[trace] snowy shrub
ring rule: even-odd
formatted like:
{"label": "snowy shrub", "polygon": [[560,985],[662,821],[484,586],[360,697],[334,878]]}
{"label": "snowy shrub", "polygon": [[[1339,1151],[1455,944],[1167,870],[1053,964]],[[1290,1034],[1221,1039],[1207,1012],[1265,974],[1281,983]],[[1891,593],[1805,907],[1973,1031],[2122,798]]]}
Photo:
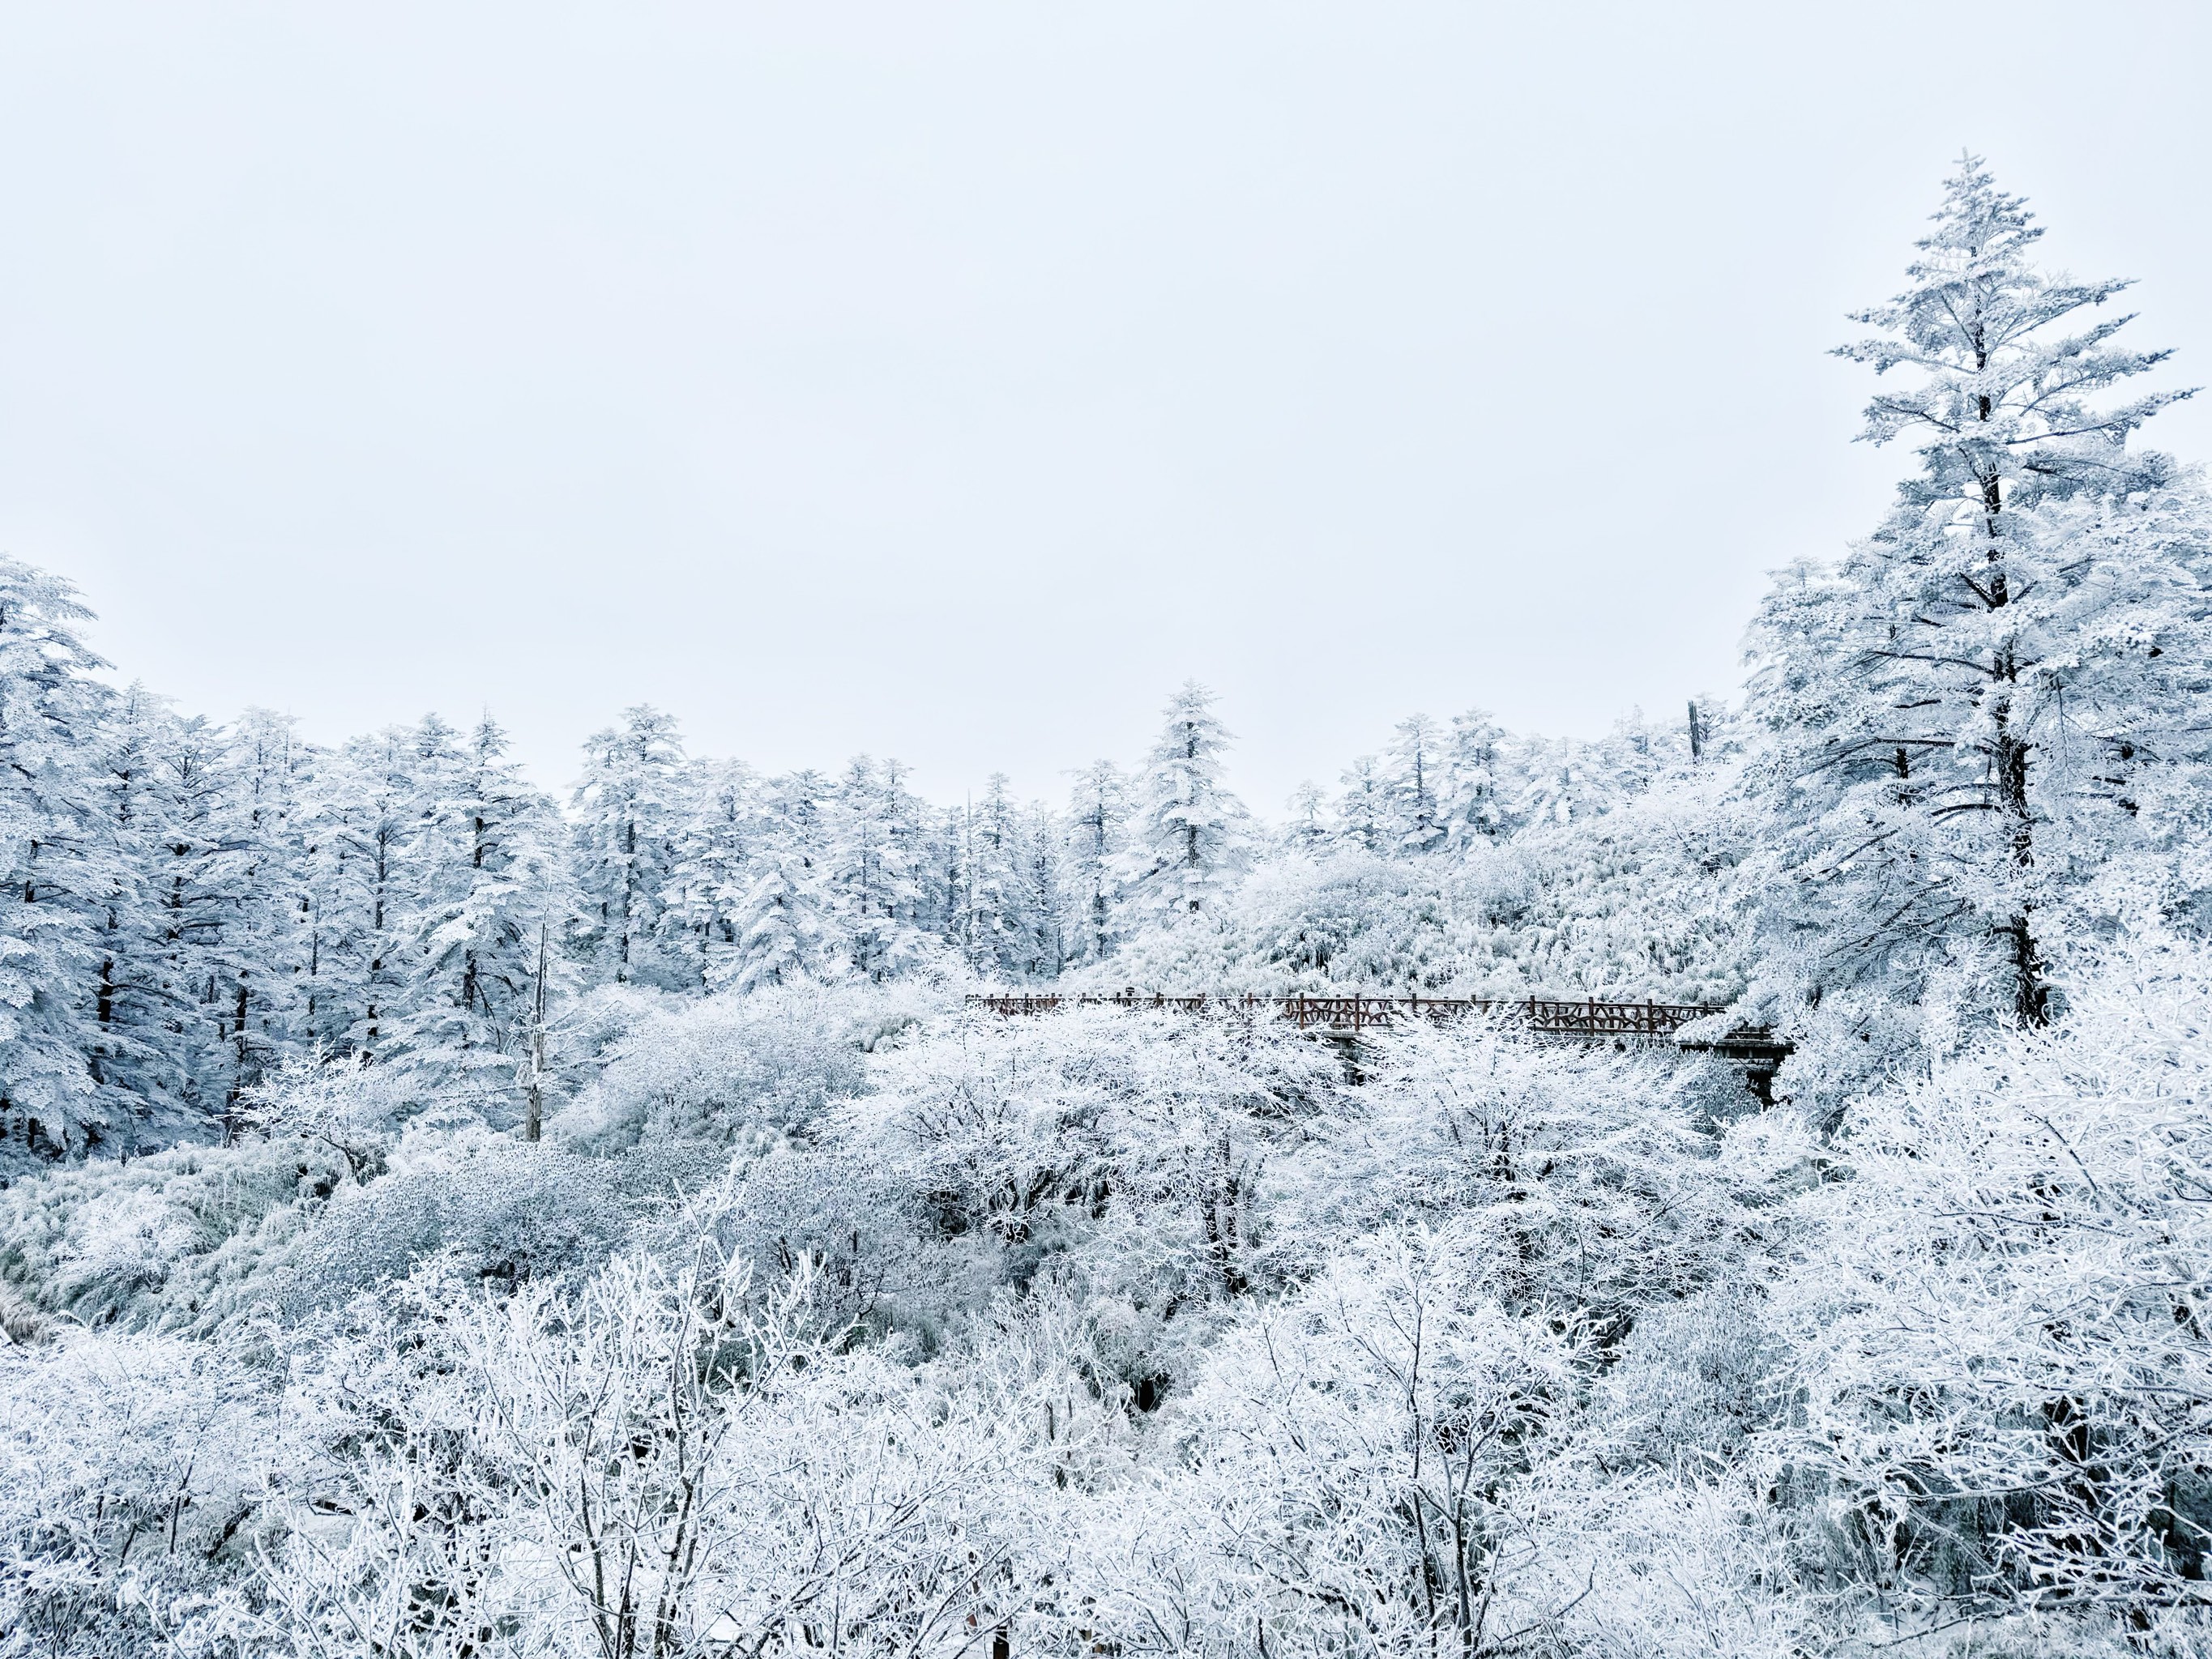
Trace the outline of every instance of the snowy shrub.
{"label": "snowy shrub", "polygon": [[1932,1073],[1861,1101],[1844,1121],[1835,1178],[1805,1201],[1811,1237],[1775,1301],[1776,1328],[1794,1349],[1805,1389],[1803,1428],[1783,1435],[1782,1447],[1828,1492],[1837,1565],[1906,1617],[1964,1604],[2099,1615],[2131,1608],[2187,1620],[2202,1641],[2212,1613],[2204,1589],[2212,1534],[2212,1122],[2204,1091],[2212,1074],[2212,957],[2203,945],[2149,937],[2081,967],[2065,986],[2073,1012],[2050,1031],[1997,1032]]}
{"label": "snowy shrub", "polygon": [[1690,1294],[1735,1260],[1747,1209],[1771,1174],[1720,1156],[1724,1144],[1704,1131],[1681,1097],[1681,1084],[1660,1058],[1530,1040],[1504,1020],[1406,1026],[1370,1046],[1367,1080],[1334,1112],[1310,1125],[1310,1139],[1278,1168],[1284,1212],[1271,1250],[1291,1273],[1349,1241],[1413,1224],[1446,1232],[1485,1272],[1491,1291],[1512,1306],[1574,1305],[1626,1323],[1639,1305]]}
{"label": "snowy shrub", "polygon": [[1733,1464],[1749,1437],[1781,1421],[1791,1392],[1788,1350],[1767,1328],[1761,1308],[1748,1297],[1741,1274],[1677,1303],[1662,1303],[1644,1308],[1604,1382],[1609,1411],[1596,1429],[1609,1459],[1639,1458],[1667,1469],[1688,1469],[1702,1479]]}
{"label": "snowy shrub", "polygon": [[1072,973],[1067,983],[1085,990],[1278,994],[1330,989],[1516,999],[1529,996],[1726,1003],[1741,992],[1750,972],[1752,941],[1742,923],[1738,868],[1753,843],[1747,811],[1730,798],[1733,769],[1719,766],[1664,780],[1589,822],[1540,824],[1501,845],[1480,837],[1452,860],[1388,859],[1351,845],[1314,853],[1297,848],[1261,863],[1214,912],[1138,934],[1114,955]]}
{"label": "snowy shrub", "polygon": [[70,1333],[35,1351],[0,1346],[0,1652],[106,1656],[194,1645],[190,1636],[204,1623],[210,1595],[242,1571],[270,1460],[274,1403],[266,1377],[236,1364],[216,1345],[149,1334]]}
{"label": "snowy shrub", "polygon": [[837,1130],[898,1173],[940,1237],[965,1238],[998,1251],[1012,1279],[1024,1281],[1044,1259],[1074,1248],[1099,1281],[1139,1296],[1185,1299],[1246,1288],[1252,1268],[1250,1246],[1260,1227],[1258,1178],[1273,1143],[1289,1137],[1337,1090],[1339,1062],[1326,1047],[1263,1020],[1182,1018],[1090,1007],[1018,1022],[983,1015],[935,1024],[877,1062],[875,1091],[842,1109]]}
{"label": "snowy shrub", "polygon": [[1449,941],[1449,907],[1441,869],[1347,851],[1322,861],[1288,858],[1258,869],[1239,893],[1237,908],[1247,963],[1270,972],[1271,988],[1283,992],[1347,987],[1379,991],[1433,991],[1449,981],[1455,969]]}
{"label": "snowy shrub", "polygon": [[1767,1499],[1765,1471],[1650,1469],[1619,1474],[1571,1465],[1540,1472],[1516,1495],[1507,1542],[1498,1556],[1497,1599],[1490,1616],[1491,1652],[1547,1651],[1603,1659],[1791,1659],[1837,1650],[1827,1607],[1802,1580],[1796,1537]]}
{"label": "snowy shrub", "polygon": [[265,1270],[280,1261],[332,1194],[351,1182],[351,1165],[342,1152],[319,1138],[295,1140],[248,1136],[230,1147],[185,1146],[124,1163],[101,1159],[58,1170],[0,1192],[0,1278],[40,1310],[88,1323],[114,1320],[169,1328],[209,1328],[252,1297]]}
{"label": "snowy shrub", "polygon": [[1407,1650],[1433,1637],[1474,1651],[1488,1626],[1497,1556],[1513,1541],[1498,1493],[1526,1468],[1554,1419],[1571,1408],[1578,1334],[1572,1320],[1516,1317],[1487,1295],[1466,1257],[1419,1237],[1350,1253],[1287,1300],[1251,1310],[1225,1333],[1164,1429],[1173,1449],[1144,1480],[1095,1504],[1073,1585],[1102,1640],[1171,1651],[1266,1651],[1287,1655]]}
{"label": "snowy shrub", "polygon": [[530,1146],[482,1134],[403,1151],[390,1174],[366,1187],[343,1192],[296,1246],[287,1266],[283,1301],[292,1310],[331,1305],[364,1290],[406,1277],[420,1262],[445,1252],[455,1273],[509,1283],[544,1278],[602,1261],[624,1237],[629,1224],[605,1164],[545,1146]]}
{"label": "snowy shrub", "polygon": [[374,1175],[409,1122],[434,1109],[434,1083],[368,1063],[363,1057],[328,1057],[313,1054],[293,1056],[260,1084],[243,1093],[235,1121],[243,1130],[330,1149],[342,1157],[356,1182]]}
{"label": "snowy shrub", "polygon": [[[756,1285],[775,1285],[804,1272],[812,1285],[812,1308],[827,1328],[842,1330],[902,1312],[912,1318],[936,1304],[932,1294],[947,1271],[932,1242],[923,1238],[910,1190],[877,1162],[842,1149],[808,1151],[784,1146],[735,1165],[726,1182],[701,1200],[718,1245],[747,1267]],[[676,1236],[696,1230],[696,1218],[685,1217]]]}
{"label": "snowy shrub", "polygon": [[1043,1428],[1068,1395],[1059,1368],[1016,1365],[977,1372],[955,1389],[814,1334],[807,1275],[757,1296],[743,1264],[704,1249],[672,1261],[623,1255],[574,1288],[533,1284],[505,1298],[432,1291],[408,1319],[421,1352],[405,1366],[385,1363],[389,1335],[369,1327],[295,1382],[294,1406],[335,1451],[286,1490],[262,1593],[227,1603],[228,1626],[240,1639],[290,1650],[457,1652],[495,1630],[508,1651],[577,1656],[638,1652],[947,1651],[992,1628],[1035,1595],[1020,1573],[1033,1553],[1023,1491],[1052,1490],[1053,1453],[1080,1457],[1082,1447]]}
{"label": "snowy shrub", "polygon": [[1738,868],[1754,844],[1747,812],[1730,798],[1733,768],[1713,766],[1668,777],[1589,823],[1540,825],[1465,864],[1455,882],[1450,957],[1455,992],[1507,999],[1530,995],[1724,1003],[1741,994],[1751,969],[1750,941],[1740,915]]}
{"label": "snowy shrub", "polygon": [[761,1128],[785,1133],[805,1131],[832,1102],[859,1092],[866,1085],[866,1055],[912,1024],[918,1003],[862,985],[803,986],[698,1001],[649,1005],[603,1042],[599,1077],[557,1126],[562,1133],[595,1150],[623,1150],[649,1142],[732,1146],[745,1130]]}

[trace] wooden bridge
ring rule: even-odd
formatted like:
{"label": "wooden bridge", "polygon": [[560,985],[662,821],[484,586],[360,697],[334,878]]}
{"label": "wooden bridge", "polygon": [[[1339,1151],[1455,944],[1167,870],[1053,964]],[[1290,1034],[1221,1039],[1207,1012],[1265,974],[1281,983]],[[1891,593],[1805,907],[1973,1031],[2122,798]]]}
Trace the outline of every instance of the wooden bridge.
{"label": "wooden bridge", "polygon": [[1124,994],[1116,995],[978,995],[967,998],[969,1006],[1007,1016],[1049,1013],[1068,1006],[1103,1006],[1197,1014],[1214,1012],[1277,1015],[1302,1030],[1357,1033],[1415,1018],[1442,1022],[1472,1013],[1507,1018],[1531,1033],[1591,1041],[1668,1041],[1692,1022],[1727,1012],[1723,1006],[1539,999],[1499,1000],[1355,995],[1175,996]]}
{"label": "wooden bridge", "polygon": [[1738,1025],[1717,1035],[1684,1042],[1678,1034],[1693,1023],[1728,1012],[1719,1005],[1543,999],[1498,1000],[1357,995],[1195,996],[1142,995],[1133,992],[1113,995],[1011,994],[968,996],[968,1006],[1008,1017],[1052,1013],[1066,1007],[1102,1006],[1195,1014],[1274,1015],[1299,1029],[1352,1044],[1362,1034],[1417,1018],[1441,1022],[1471,1014],[1502,1018],[1534,1035],[1615,1046],[1670,1043],[1741,1066],[1753,1095],[1771,1105],[1773,1078],[1790,1048],[1764,1026]]}

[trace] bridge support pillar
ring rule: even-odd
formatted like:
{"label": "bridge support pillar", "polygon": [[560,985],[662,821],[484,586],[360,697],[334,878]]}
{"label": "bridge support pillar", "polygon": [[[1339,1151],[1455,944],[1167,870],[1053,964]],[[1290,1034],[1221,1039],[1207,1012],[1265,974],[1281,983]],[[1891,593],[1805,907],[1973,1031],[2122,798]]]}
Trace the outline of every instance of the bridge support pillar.
{"label": "bridge support pillar", "polygon": [[1741,1067],[1747,1089],[1764,1110],[1775,1104],[1774,1081],[1781,1064],[1792,1051],[1792,1045],[1775,1036],[1771,1029],[1764,1026],[1738,1026],[1716,1039],[1681,1042],[1677,1045],[1685,1052],[1708,1054]]}

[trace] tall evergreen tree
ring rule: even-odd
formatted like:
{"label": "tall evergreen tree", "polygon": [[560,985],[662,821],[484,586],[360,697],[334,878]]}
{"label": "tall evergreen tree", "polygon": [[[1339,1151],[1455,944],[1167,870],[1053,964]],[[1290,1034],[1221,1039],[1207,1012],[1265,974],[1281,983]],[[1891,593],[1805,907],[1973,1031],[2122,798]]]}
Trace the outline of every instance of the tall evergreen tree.
{"label": "tall evergreen tree", "polygon": [[684,789],[688,810],[672,845],[672,863],[663,917],[665,957],[685,963],[685,981],[704,990],[729,978],[720,963],[738,944],[741,910],[753,878],[755,854],[764,836],[760,779],[743,762],[717,761],[694,763]]}
{"label": "tall evergreen tree", "polygon": [[1364,754],[1356,758],[1340,777],[1342,788],[1336,802],[1335,838],[1340,844],[1372,854],[1380,854],[1395,842],[1391,790],[1376,757]]}
{"label": "tall evergreen tree", "polygon": [[188,1109],[208,1119],[226,1115],[241,1088],[238,997],[250,969],[244,922],[246,877],[252,861],[228,733],[203,718],[171,719],[158,755],[159,848],[151,886],[160,939],[161,972],[168,1039],[180,1074]]}
{"label": "tall evergreen tree", "polygon": [[1384,781],[1389,797],[1390,824],[1395,851],[1418,854],[1437,850],[1446,840],[1440,788],[1443,767],[1444,738],[1434,721],[1425,714],[1416,714],[1398,723],[1385,764]]}
{"label": "tall evergreen tree", "polygon": [[1021,977],[1022,883],[1015,804],[1005,774],[992,775],[982,799],[969,805],[963,827],[962,950],[972,970],[988,978],[1006,981]]}
{"label": "tall evergreen tree", "polygon": [[274,1063],[302,1041],[297,991],[302,971],[301,945],[306,860],[304,793],[313,775],[314,752],[297,737],[291,717],[249,708],[234,729],[233,774],[239,793],[233,817],[247,854],[241,870],[238,931],[240,969],[233,1014],[236,1075],[247,1085],[258,1081]]}
{"label": "tall evergreen tree", "polygon": [[921,898],[919,805],[905,788],[903,770],[895,760],[879,766],[870,756],[855,757],[829,804],[825,884],[836,907],[836,924],[854,973],[878,981],[896,975],[921,960],[924,941],[916,922]]}
{"label": "tall evergreen tree", "polygon": [[77,1151],[106,1130],[109,1103],[88,1061],[97,1039],[91,1027],[92,993],[100,969],[97,919],[118,877],[88,833],[86,775],[112,694],[91,676],[103,664],[84,646],[75,630],[89,616],[68,583],[12,560],[0,558],[0,1126],[19,1150],[61,1146]]}
{"label": "tall evergreen tree", "polygon": [[1119,930],[1117,914],[1122,895],[1119,861],[1125,847],[1130,805],[1128,779],[1113,761],[1101,758],[1079,774],[1070,798],[1066,842],[1066,875],[1069,922],[1066,931],[1072,960],[1096,963],[1110,954]]}
{"label": "tall evergreen tree", "polygon": [[575,856],[580,917],[574,945],[593,979],[620,983],[681,983],[681,967],[663,963],[656,944],[664,935],[661,910],[669,893],[675,832],[684,817],[683,750],[673,718],[644,704],[626,711],[623,726],[596,732],[586,744],[586,774],[574,793]]}
{"label": "tall evergreen tree", "polygon": [[129,1120],[156,1142],[180,1133],[186,1079],[170,1035],[170,1002],[166,988],[155,882],[163,860],[164,798],[161,769],[169,726],[167,711],[136,682],[118,696],[99,729],[85,786],[87,872],[97,872],[100,884],[90,890],[96,946],[88,1066],[111,1120]]}
{"label": "tall evergreen tree", "polygon": [[1331,808],[1327,794],[1318,784],[1310,781],[1302,784],[1293,793],[1287,804],[1288,812],[1281,830],[1280,843],[1286,852],[1317,859],[1327,851],[1332,839]]}
{"label": "tall evergreen tree", "polygon": [[416,869],[411,855],[428,810],[417,771],[423,761],[422,737],[412,728],[398,726],[351,740],[319,766],[309,797],[302,975],[308,1041],[327,1053],[382,1059],[408,1015],[419,980],[411,956],[415,943]]}
{"label": "tall evergreen tree", "polygon": [[1505,805],[1506,790],[1501,774],[1506,734],[1486,711],[1474,708],[1454,718],[1447,742],[1439,814],[1445,845],[1455,850],[1503,836],[1510,826]]}
{"label": "tall evergreen tree", "polygon": [[2046,952],[2068,884],[2124,844],[2171,833],[2179,799],[2165,782],[2200,759],[2206,742],[2207,519],[2197,479],[2162,455],[2128,449],[2130,434],[2179,392],[2151,392],[2100,410],[2086,399],[2156,366],[2167,354],[2125,350],[2112,343],[2130,316],[2102,313],[2124,282],[2078,283],[2044,274],[2030,257],[2043,231],[1971,155],[1954,173],[1903,294],[1856,318],[1878,331],[1839,355],[1914,381],[1877,395],[1867,410],[1866,441],[1916,441],[1919,465],[1880,528],[1831,569],[1800,566],[1784,575],[1754,623],[1755,709],[1784,738],[1763,779],[1783,830],[1790,901],[1775,910],[1806,993],[1879,980],[1907,998],[1936,966],[1994,979],[2014,1018],[2036,1024],[2049,1012]]}
{"label": "tall evergreen tree", "polygon": [[731,951],[713,959],[711,988],[746,993],[767,988],[836,978],[844,968],[822,878],[821,816],[823,781],[817,774],[804,771],[777,780],[763,794],[763,833],[749,865],[750,880],[735,919],[736,942]]}
{"label": "tall evergreen tree", "polygon": [[1068,952],[1063,911],[1062,829],[1049,807],[1033,801],[1018,811],[1014,817],[1012,870],[1017,901],[1011,912],[1011,959],[1018,979],[1030,983],[1046,982],[1059,976],[1067,964]]}
{"label": "tall evergreen tree", "polygon": [[459,752],[448,755],[443,744],[417,745],[427,764],[424,814],[410,853],[416,896],[412,909],[410,959],[417,980],[396,1028],[398,1044],[411,1064],[436,1067],[467,1088],[501,1090],[510,1085],[530,1032],[541,939],[568,921],[560,818],[550,799],[527,782],[507,755],[506,733],[487,714]]}
{"label": "tall evergreen tree", "polygon": [[1193,679],[1172,698],[1138,786],[1139,806],[1133,821],[1132,846],[1123,862],[1135,911],[1162,921],[1198,915],[1221,898],[1239,878],[1249,860],[1251,845],[1249,813],[1223,781],[1223,762],[1231,738],[1213,712],[1213,695]]}

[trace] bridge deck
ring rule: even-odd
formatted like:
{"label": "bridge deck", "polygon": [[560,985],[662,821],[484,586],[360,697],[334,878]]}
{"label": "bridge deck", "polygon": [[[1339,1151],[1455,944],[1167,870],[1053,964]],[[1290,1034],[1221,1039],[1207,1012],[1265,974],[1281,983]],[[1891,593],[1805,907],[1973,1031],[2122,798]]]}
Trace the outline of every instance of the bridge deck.
{"label": "bridge deck", "polygon": [[1500,1000],[1349,995],[1233,996],[1079,995],[1047,994],[969,996],[968,1005],[1006,1016],[1040,1014],[1074,1006],[1107,1006],[1191,1013],[1278,1014],[1300,1029],[1355,1033],[1415,1018],[1442,1021],[1472,1013],[1510,1018],[1534,1033],[1593,1041],[1667,1041],[1692,1022],[1726,1012],[1722,1006],[1541,999]]}

